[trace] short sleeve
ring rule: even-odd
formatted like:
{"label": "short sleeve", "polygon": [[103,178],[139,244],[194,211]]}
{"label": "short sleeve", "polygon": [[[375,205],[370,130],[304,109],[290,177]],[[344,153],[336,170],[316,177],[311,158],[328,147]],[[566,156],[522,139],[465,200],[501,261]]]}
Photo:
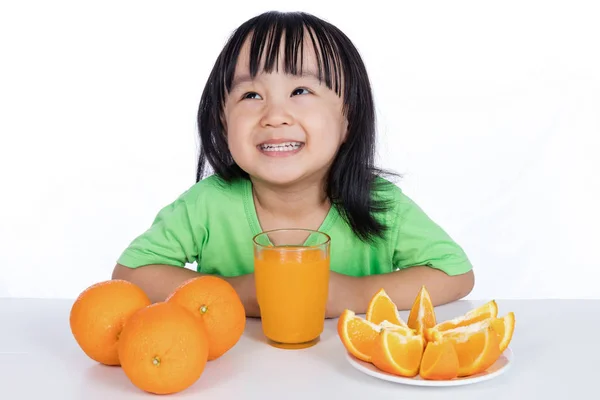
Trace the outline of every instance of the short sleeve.
{"label": "short sleeve", "polygon": [[472,265],[462,248],[436,223],[414,202],[406,195],[401,192],[398,201],[396,228],[397,232],[393,259],[394,269],[402,269],[414,266],[428,266],[442,271],[449,275],[457,275],[465,273],[472,269]]}
{"label": "short sleeve", "polygon": [[193,229],[192,212],[194,201],[190,197],[190,193],[186,192],[174,202],[160,210],[150,228],[133,240],[118,259],[118,263],[131,268],[135,268],[146,265],[159,264],[184,267],[186,263],[192,263],[198,260],[198,243],[203,239],[198,236],[203,234],[202,228]]}

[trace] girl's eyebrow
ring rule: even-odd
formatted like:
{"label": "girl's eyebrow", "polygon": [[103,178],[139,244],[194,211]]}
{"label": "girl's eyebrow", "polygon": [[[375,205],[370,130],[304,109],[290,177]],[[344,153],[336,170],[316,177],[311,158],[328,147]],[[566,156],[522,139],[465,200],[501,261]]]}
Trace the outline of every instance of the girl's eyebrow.
{"label": "girl's eyebrow", "polygon": [[[242,74],[235,76],[232,82],[231,86],[231,90],[233,90],[239,85],[253,81],[253,78],[248,74]],[[297,74],[286,74],[294,78],[303,78],[307,77],[312,78],[318,81],[321,80],[316,72],[311,70],[307,70]]]}

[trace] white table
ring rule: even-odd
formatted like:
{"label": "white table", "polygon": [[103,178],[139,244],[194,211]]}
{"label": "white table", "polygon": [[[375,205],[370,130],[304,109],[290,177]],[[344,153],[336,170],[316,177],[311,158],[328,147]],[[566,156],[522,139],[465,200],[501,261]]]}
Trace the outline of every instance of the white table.
{"label": "white table", "polygon": [[[597,386],[600,382],[600,342],[597,338],[600,331],[600,300],[563,300],[499,301],[500,316],[511,310],[516,314],[516,330],[511,346],[515,356],[514,365],[504,374],[491,380],[467,386],[442,388],[406,386],[373,378],[354,369],[345,359],[345,351],[336,333],[336,320],[328,320],[321,341],[314,347],[302,350],[283,350],[270,347],[264,341],[259,320],[249,319],[245,333],[237,345],[222,357],[209,363],[200,379],[192,387],[169,397],[189,399],[276,399],[280,400],[351,399],[462,399],[533,399],[560,398],[568,395],[583,398],[598,398]],[[155,398],[132,385],[119,367],[102,366],[87,358],[71,336],[68,320],[72,300],[0,299],[0,398],[9,400],[32,399],[95,399],[110,400]],[[483,302],[460,301],[436,308],[437,319],[447,319],[463,313]]]}

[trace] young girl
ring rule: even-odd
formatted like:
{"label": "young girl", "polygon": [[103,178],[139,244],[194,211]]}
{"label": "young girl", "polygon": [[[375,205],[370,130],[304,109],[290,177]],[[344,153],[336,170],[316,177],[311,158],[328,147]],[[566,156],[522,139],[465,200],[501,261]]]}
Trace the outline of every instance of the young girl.
{"label": "young girl", "polygon": [[[364,314],[370,297],[383,287],[400,309],[409,309],[422,284],[428,288],[434,305],[444,304],[466,296],[474,285],[472,266],[462,249],[412,201],[374,166],[375,142],[375,112],[369,80],[361,57],[349,39],[336,27],[309,14],[268,12],[247,21],[234,32],[217,59],[202,95],[198,115],[201,144],[196,183],[172,203],[161,210],[149,229],[134,240],[120,257],[112,278],[132,281],[144,289],[153,301],[161,301],[184,280],[203,274],[213,274],[225,278],[238,292],[249,316],[259,316],[253,277],[253,236],[263,231],[281,228],[303,228],[323,231],[331,237],[331,284],[326,317],[338,317],[345,307]],[[183,267],[197,261],[197,272]],[[207,177],[208,165],[215,172]]]}

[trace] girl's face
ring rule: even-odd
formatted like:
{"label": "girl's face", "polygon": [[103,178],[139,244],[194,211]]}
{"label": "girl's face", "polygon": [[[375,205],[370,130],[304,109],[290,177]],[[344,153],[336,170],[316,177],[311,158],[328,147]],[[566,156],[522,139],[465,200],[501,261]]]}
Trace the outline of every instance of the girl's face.
{"label": "girl's face", "polygon": [[303,76],[285,75],[282,63],[271,73],[259,72],[253,80],[249,76],[249,41],[247,41],[240,53],[231,90],[224,107],[224,119],[229,148],[236,163],[254,179],[270,184],[290,186],[302,182],[318,181],[323,179],[346,135],[348,123],[342,113],[342,99],[324,84],[319,84],[316,58],[311,46],[304,44]]}

